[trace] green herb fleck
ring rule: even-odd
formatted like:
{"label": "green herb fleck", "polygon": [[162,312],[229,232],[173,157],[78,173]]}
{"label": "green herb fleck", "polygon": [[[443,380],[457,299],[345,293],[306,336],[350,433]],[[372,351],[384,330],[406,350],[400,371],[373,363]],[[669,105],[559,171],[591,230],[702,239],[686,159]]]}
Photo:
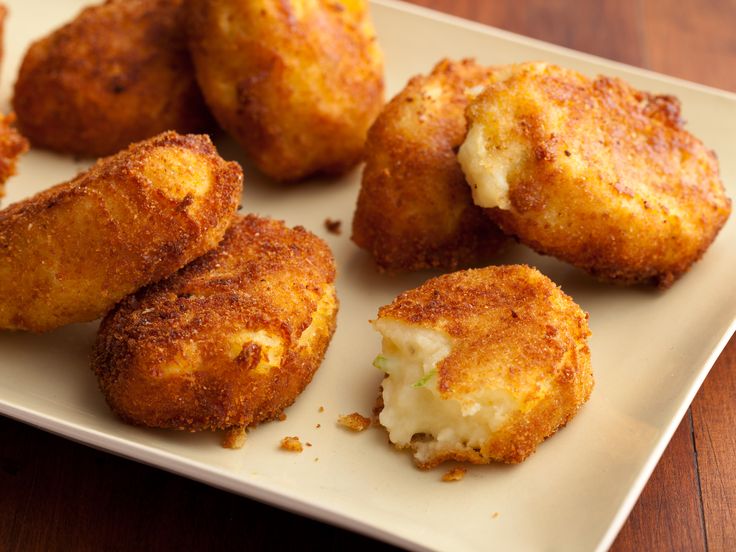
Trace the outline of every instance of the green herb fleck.
{"label": "green herb fleck", "polygon": [[424,386],[428,383],[430,379],[436,375],[437,371],[436,369],[432,369],[431,371],[426,374],[417,381],[411,386],[414,388],[419,388]]}
{"label": "green herb fleck", "polygon": [[382,355],[378,355],[373,361],[373,366],[380,370],[385,372],[387,371],[388,359]]}

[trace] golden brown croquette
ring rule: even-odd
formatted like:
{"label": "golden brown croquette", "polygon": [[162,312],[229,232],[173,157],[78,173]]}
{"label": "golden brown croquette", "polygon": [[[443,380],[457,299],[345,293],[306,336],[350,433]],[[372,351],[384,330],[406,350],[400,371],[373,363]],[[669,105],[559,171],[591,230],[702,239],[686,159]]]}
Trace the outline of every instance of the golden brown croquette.
{"label": "golden brown croquette", "polygon": [[321,363],[335,327],[337,304],[334,285],[335,269],[332,255],[325,242],[300,227],[289,229],[283,223],[248,215],[232,225],[220,246],[167,279],[126,298],[102,321],[92,357],[92,366],[109,405],[126,422],[146,426],[195,431],[200,430],[241,428],[278,418],[308,384]]}
{"label": "golden brown croquette", "polygon": [[643,282],[667,287],[705,253],[730,214],[730,204],[721,181],[715,154],[683,128],[678,99],[641,92],[618,79],[603,77],[590,79],[574,71],[543,63],[527,63],[507,67],[468,108],[469,132],[458,156],[472,188],[474,199],[500,227],[537,251],[560,258],[604,280],[627,284]]}
{"label": "golden brown croquette", "polygon": [[102,316],[124,297],[145,285],[166,277],[194,259],[217,246],[234,216],[242,191],[242,171],[236,163],[228,163],[221,159],[207,136],[166,133],[133,145],[114,156],[102,159],[88,170],[70,181],[53,187],[0,211],[0,302],[0,328],[45,331],[70,323],[93,320]]}
{"label": "golden brown croquette", "polygon": [[189,4],[190,44],[198,81],[208,104],[221,126],[235,138],[262,172],[277,180],[296,180],[318,173],[339,174],[353,167],[361,158],[366,132],[383,104],[383,62],[365,0],[338,1],[326,0],[192,0]]}
{"label": "golden brown croquette", "polygon": [[356,244],[370,252],[380,268],[393,271],[442,267],[452,269],[486,259],[498,250],[504,239],[498,227],[484,215],[483,210],[473,204],[471,193],[456,157],[456,152],[466,135],[465,110],[471,98],[490,77],[493,70],[467,59],[460,62],[445,60],[438,63],[430,74],[413,77],[404,89],[387,104],[370,130],[366,144],[365,166],[353,224],[352,239]]}
{"label": "golden brown croquette", "polygon": [[382,386],[383,407],[379,419],[397,448],[412,448],[417,466],[427,469],[447,460],[487,463],[494,461],[517,463],[529,456],[541,442],[567,423],[589,397],[593,384],[587,339],[590,334],[586,314],[548,278],[535,269],[519,264],[456,272],[431,279],[417,288],[403,293],[389,305],[381,308],[374,326],[383,336],[382,352],[373,363],[386,373]]}

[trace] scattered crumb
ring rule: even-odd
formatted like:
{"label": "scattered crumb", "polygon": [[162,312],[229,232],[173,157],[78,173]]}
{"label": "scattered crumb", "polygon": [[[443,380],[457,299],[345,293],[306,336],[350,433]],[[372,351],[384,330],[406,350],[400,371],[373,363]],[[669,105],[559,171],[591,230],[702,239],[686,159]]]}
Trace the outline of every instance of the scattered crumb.
{"label": "scattered crumb", "polygon": [[320,406],[318,410],[318,412],[322,413],[325,410],[323,406]]}
{"label": "scattered crumb", "polygon": [[452,482],[459,481],[463,479],[467,471],[467,469],[463,467],[456,467],[451,469],[444,473],[441,479],[445,482]]}
{"label": "scattered crumb", "polygon": [[303,448],[298,436],[288,436],[281,439],[280,447],[285,450],[292,452],[302,452]]}
{"label": "scattered crumb", "polygon": [[308,447],[311,447],[312,445],[312,443],[311,442],[307,442],[304,444]]}
{"label": "scattered crumb", "polygon": [[222,445],[224,448],[235,449],[239,449],[243,447],[246,441],[247,436],[246,427],[237,427],[226,430],[223,438]]}
{"label": "scattered crumb", "polygon": [[314,458],[314,462],[316,462],[320,460],[318,459],[320,458],[316,457]]}
{"label": "scattered crumb", "polygon": [[287,419],[287,415],[286,414],[282,412],[278,417],[278,421],[285,421]]}
{"label": "scattered crumb", "polygon": [[499,515],[499,512],[494,512],[491,517],[492,519],[496,519]]}
{"label": "scattered crumb", "polygon": [[341,220],[338,219],[334,220],[330,218],[325,218],[324,225],[328,232],[332,234],[339,235],[341,234]]}
{"label": "scattered crumb", "polygon": [[319,424],[315,424],[317,425],[314,427],[319,428],[321,427],[321,424],[317,423]]}
{"label": "scattered crumb", "polygon": [[354,413],[339,416],[338,420],[338,424],[353,431],[359,432],[368,428],[371,424],[370,418],[365,417],[355,411]]}

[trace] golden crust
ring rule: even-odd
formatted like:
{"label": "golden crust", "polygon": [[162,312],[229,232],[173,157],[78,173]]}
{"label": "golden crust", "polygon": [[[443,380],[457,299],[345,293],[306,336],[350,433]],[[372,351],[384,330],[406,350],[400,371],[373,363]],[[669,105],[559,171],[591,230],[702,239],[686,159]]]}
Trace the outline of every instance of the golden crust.
{"label": "golden crust", "polygon": [[424,461],[416,460],[420,468],[428,469],[448,460],[488,463],[493,460],[516,464],[529,456],[541,442],[567,423],[589,397],[593,383],[587,339],[590,334],[586,313],[545,276],[535,269],[524,265],[507,265],[455,272],[431,279],[418,288],[403,293],[391,304],[379,309],[379,319],[389,318],[447,334],[452,340],[452,352],[437,364],[437,389],[442,400],[461,400],[500,388],[510,393],[519,404],[518,410],[478,448],[455,449],[437,453]]}
{"label": "golden crust", "polygon": [[390,270],[416,270],[434,267],[454,268],[487,258],[498,250],[504,239],[497,227],[474,204],[464,176],[454,154],[465,138],[466,126],[464,113],[470,98],[467,90],[487,82],[493,70],[467,59],[459,62],[444,60],[438,63],[429,75],[413,77],[404,89],[386,105],[369,132],[366,144],[365,165],[360,192],[353,221],[353,242],[371,253],[380,268]]}
{"label": "golden crust", "polygon": [[193,135],[182,136],[169,132],[132,146],[114,156],[100,160],[92,167],[69,182],[58,185],[0,211],[0,269],[0,328],[45,331],[68,323],[92,320],[104,315],[117,301],[142,286],[168,276],[195,258],[217,246],[236,211],[242,188],[242,171],[236,163],[227,163],[220,158],[208,137]]}
{"label": "golden crust", "polygon": [[383,63],[365,0],[248,0],[192,0],[190,4],[190,45],[199,83],[209,106],[222,127],[232,134],[263,172],[276,180],[295,180],[317,173],[341,173],[355,165],[360,159],[367,130],[379,112],[383,101]]}
{"label": "golden crust", "polygon": [[92,357],[92,365],[109,405],[122,419],[133,424],[194,431],[248,426],[275,418],[296,399],[319,367],[334,330],[337,306],[334,288],[335,268],[331,252],[323,241],[300,227],[288,229],[282,223],[252,216],[239,219],[228,231],[221,246],[167,279],[123,300],[102,322]]}
{"label": "golden crust", "polygon": [[6,116],[0,115],[0,199],[5,195],[5,184],[8,179],[16,173],[18,158],[23,154],[28,151],[29,147],[28,141],[14,128],[15,117],[12,113]]}
{"label": "golden crust", "polygon": [[21,131],[31,140],[33,146],[93,157],[112,154],[134,142],[153,136],[163,131],[200,132],[211,126],[211,120],[197,85],[187,48],[184,24],[184,0],[109,0],[103,4],[84,9],[74,20],[31,45],[22,63],[14,91],[13,104]]}
{"label": "golden crust", "polygon": [[490,86],[468,109],[469,122],[484,124],[487,148],[507,148],[511,143],[523,145],[523,157],[508,175],[511,209],[490,209],[487,214],[505,230],[539,252],[555,256],[588,271],[602,279],[623,283],[651,282],[667,288],[703,254],[729,216],[731,207],[721,182],[715,154],[683,128],[678,100],[670,96],[657,96],[636,90],[619,79],[600,77],[592,80],[578,73],[546,64],[524,64],[514,67],[509,78]]}

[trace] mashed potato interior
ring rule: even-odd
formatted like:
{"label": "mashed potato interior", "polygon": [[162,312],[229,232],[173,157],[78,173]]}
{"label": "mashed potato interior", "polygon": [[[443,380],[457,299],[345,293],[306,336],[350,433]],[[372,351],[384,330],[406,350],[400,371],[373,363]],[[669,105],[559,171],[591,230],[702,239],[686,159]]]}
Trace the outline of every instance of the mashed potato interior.
{"label": "mashed potato interior", "polygon": [[448,398],[439,392],[437,365],[452,352],[452,340],[446,333],[430,329],[412,326],[395,320],[379,319],[373,325],[383,336],[383,350],[374,364],[386,372],[387,376],[383,381],[383,400],[384,406],[379,418],[382,425],[387,428],[390,440],[399,447],[413,446],[418,459],[431,456],[439,451],[480,447],[488,438],[489,434],[499,428],[506,420],[510,413],[518,409],[517,401],[505,389],[479,389],[473,396]]}
{"label": "mashed potato interior", "polygon": [[491,152],[488,147],[483,125],[479,123],[473,123],[470,128],[465,140],[458,153],[458,160],[471,188],[474,203],[481,207],[488,208],[497,207],[503,209],[510,209],[508,175],[511,168],[516,165],[523,154],[521,144],[509,144],[502,148],[495,148]]}

